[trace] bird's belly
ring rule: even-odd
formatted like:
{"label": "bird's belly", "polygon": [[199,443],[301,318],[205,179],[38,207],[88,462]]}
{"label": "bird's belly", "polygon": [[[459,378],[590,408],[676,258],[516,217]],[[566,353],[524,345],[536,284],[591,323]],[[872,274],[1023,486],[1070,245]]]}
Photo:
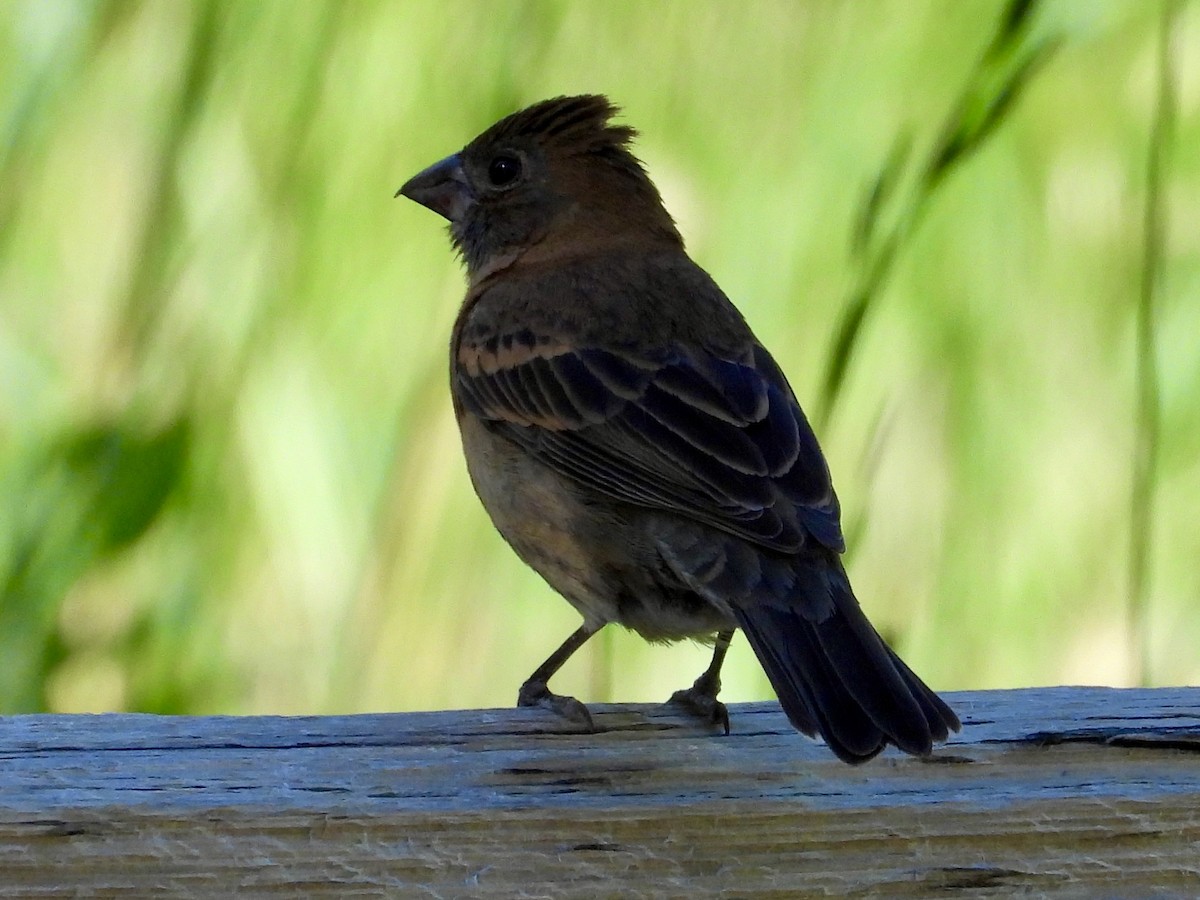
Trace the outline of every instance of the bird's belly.
{"label": "bird's belly", "polygon": [[588,624],[596,627],[619,618],[613,580],[596,564],[593,548],[587,547],[586,522],[562,479],[523,451],[487,431],[473,416],[465,415],[459,423],[472,485],[496,528],[523,561],[536,571],[575,607]]}
{"label": "bird's belly", "polygon": [[584,499],[577,487],[518,447],[490,432],[469,413],[459,421],[470,476],[476,491],[498,531],[520,557],[571,603],[589,625],[597,627],[615,621],[651,640],[674,640],[687,637],[704,638],[716,631],[734,627],[731,615],[678,585],[664,584],[657,550],[645,532],[645,518],[596,498]]}

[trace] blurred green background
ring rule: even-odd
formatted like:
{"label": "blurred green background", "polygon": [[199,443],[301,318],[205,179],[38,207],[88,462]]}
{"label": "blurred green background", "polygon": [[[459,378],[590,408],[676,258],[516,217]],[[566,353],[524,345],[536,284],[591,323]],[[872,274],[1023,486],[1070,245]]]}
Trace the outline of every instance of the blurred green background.
{"label": "blurred green background", "polygon": [[[504,547],[470,490],[447,397],[445,346],[464,283],[437,217],[391,195],[404,180],[523,104],[562,93],[608,92],[642,134],[638,146],[698,260],[738,303],[815,418],[845,507],[851,575],[869,616],[935,688],[1200,681],[1200,118],[1200,7],[1176,8],[1164,71],[1164,5],[1148,0],[787,2],[389,2],[0,0],[0,711],[317,712],[512,705],[519,683],[577,625],[577,615]],[[690,644],[656,648],[609,628],[562,671],[553,687],[588,700],[661,700],[699,674],[709,653]],[[726,700],[771,696],[748,646],[737,640],[726,671]],[[1138,396],[1149,397],[1152,466],[1135,491]],[[928,164],[955,134],[979,139],[934,180]],[[1159,209],[1146,221],[1148,159],[1161,159]],[[865,289],[869,313],[847,345],[846,312]],[[1153,309],[1153,358],[1138,353],[1139,315]],[[836,359],[847,364],[836,398],[824,385]],[[1139,540],[1146,551],[1144,577],[1129,576]]]}

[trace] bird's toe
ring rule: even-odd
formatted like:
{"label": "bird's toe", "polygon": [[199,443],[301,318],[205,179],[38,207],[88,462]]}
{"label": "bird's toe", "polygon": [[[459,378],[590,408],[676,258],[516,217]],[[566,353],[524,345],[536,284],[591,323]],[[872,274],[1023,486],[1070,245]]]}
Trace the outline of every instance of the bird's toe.
{"label": "bird's toe", "polygon": [[698,683],[690,688],[677,691],[671,696],[668,703],[682,708],[687,713],[709,724],[721,726],[726,736],[731,732],[727,705],[717,700],[716,695]]}
{"label": "bird's toe", "polygon": [[552,693],[544,682],[529,681],[521,686],[518,697],[518,708],[539,708],[547,710],[577,725],[588,733],[598,731],[586,706],[575,698]]}

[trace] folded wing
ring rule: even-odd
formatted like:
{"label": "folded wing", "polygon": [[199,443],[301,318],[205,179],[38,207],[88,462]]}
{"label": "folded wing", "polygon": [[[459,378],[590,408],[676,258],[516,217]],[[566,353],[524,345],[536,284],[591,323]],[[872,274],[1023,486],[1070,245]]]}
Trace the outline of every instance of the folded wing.
{"label": "folded wing", "polygon": [[843,549],[838,506],[826,465],[814,435],[781,372],[764,348],[752,346],[737,358],[727,358],[701,348],[675,346],[655,355],[617,347],[577,346],[552,336],[520,331],[459,347],[454,376],[459,400],[473,414],[566,477],[611,498],[649,508],[670,511],[717,528],[768,549],[793,554],[813,541],[835,552]]}

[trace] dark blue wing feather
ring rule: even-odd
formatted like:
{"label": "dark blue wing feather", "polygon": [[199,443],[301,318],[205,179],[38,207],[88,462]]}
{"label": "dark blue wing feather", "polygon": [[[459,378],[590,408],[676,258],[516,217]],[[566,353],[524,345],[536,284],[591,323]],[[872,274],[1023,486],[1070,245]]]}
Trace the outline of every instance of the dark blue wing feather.
{"label": "dark blue wing feather", "polygon": [[668,510],[778,551],[795,552],[812,539],[837,552],[843,548],[838,505],[820,448],[781,371],[763,348],[755,346],[741,359],[729,359],[700,349],[677,347],[653,357],[624,350],[571,346],[523,332],[475,346],[460,346],[455,376],[457,393],[467,410],[572,480],[610,497],[644,507]]}

